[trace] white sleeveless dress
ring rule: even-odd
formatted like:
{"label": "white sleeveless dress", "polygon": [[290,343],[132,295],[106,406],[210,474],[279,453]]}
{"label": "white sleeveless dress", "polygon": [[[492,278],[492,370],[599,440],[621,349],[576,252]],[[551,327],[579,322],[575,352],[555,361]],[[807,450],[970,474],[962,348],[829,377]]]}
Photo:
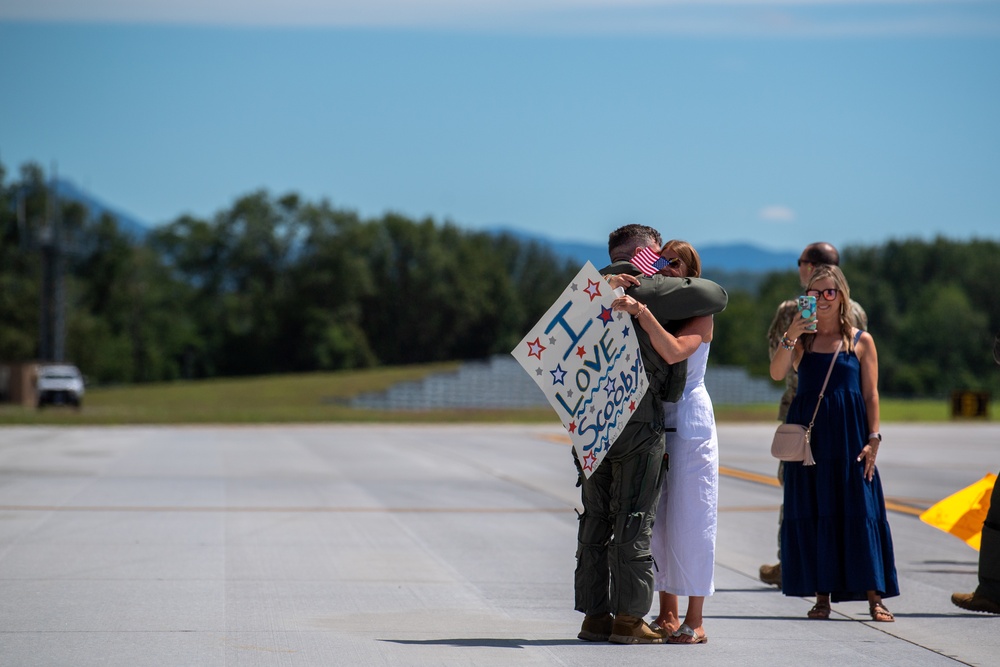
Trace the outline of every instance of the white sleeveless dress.
{"label": "white sleeveless dress", "polygon": [[678,403],[664,403],[665,425],[678,430],[666,433],[666,451],[669,456],[669,466],[659,498],[652,535],[651,547],[656,567],[654,571],[655,589],[682,596],[711,596],[714,592],[714,570],[718,499],[718,442],[712,402],[704,384],[704,379],[710,345],[703,342],[689,359],[685,390]]}

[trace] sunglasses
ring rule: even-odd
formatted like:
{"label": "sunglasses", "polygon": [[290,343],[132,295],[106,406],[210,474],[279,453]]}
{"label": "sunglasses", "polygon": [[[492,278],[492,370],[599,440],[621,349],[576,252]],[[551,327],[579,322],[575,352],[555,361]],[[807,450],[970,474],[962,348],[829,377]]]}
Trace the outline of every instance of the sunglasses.
{"label": "sunglasses", "polygon": [[838,298],[839,290],[836,288],[828,288],[830,289],[818,290],[807,290],[806,295],[818,298],[821,294],[826,301],[833,301]]}

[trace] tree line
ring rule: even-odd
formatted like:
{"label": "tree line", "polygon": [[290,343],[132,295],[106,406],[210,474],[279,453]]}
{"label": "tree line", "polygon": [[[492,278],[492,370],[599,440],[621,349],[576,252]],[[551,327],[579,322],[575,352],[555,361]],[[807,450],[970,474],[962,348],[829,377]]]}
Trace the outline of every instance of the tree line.
{"label": "tree line", "polygon": [[[580,268],[540,244],[391,213],[369,220],[324,201],[308,202],[293,193],[279,196],[260,191],[247,194],[209,219],[184,215],[135,241],[107,214],[94,220],[80,203],[61,202],[57,211],[65,254],[66,354],[95,383],[124,383],[344,369],[485,357],[510,352]],[[1000,280],[1000,244],[990,240],[959,241],[894,241],[878,246],[840,249],[854,298],[864,305],[879,348],[882,393],[904,396],[939,396],[960,388],[1000,390],[1000,375],[991,358],[992,335],[1000,328],[1000,302],[993,293]],[[11,180],[0,164],[0,361],[37,359],[43,246],[51,240],[52,203],[42,169],[29,163]],[[712,363],[743,366],[758,375],[767,376],[766,331],[778,303],[801,292],[794,266],[747,284],[735,277],[714,276],[730,292],[730,306],[717,317]]]}
{"label": "tree line", "polygon": [[[208,220],[186,215],[153,230],[140,242],[131,240],[107,214],[93,221],[80,203],[61,202],[58,213],[65,259],[66,353],[91,380],[101,384],[358,368],[483,357],[510,351],[579,269],[538,243],[523,243],[510,236],[462,231],[456,225],[389,214],[369,221],[324,202],[310,203],[293,194],[274,197],[262,191],[248,194]],[[32,360],[38,353],[42,248],[51,232],[48,190],[41,168],[27,164],[10,183],[0,167],[0,360]]]}
{"label": "tree line", "polygon": [[[916,239],[894,240],[875,246],[854,246],[841,249],[841,266],[849,282],[852,298],[864,307],[878,352],[880,393],[902,397],[947,397],[954,390],[984,390],[1000,396],[1000,370],[992,359],[993,341],[1000,328],[1000,298],[996,297],[1000,281],[1000,241],[980,239],[957,241],[939,237],[931,241]],[[711,355],[720,363],[744,366],[757,375],[767,375],[766,333],[778,304],[801,293],[797,271],[792,266],[788,271],[767,273],[755,291],[743,290],[720,279],[730,292],[729,308],[718,317]]]}

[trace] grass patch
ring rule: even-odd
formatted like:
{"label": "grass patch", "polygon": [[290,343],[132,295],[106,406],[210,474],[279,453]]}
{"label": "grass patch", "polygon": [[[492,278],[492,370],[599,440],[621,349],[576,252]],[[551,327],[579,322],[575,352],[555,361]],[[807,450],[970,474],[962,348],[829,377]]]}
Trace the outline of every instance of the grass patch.
{"label": "grass patch", "polygon": [[423,411],[386,411],[354,409],[345,403],[360,393],[384,390],[400,382],[417,381],[431,374],[456,371],[461,362],[450,362],[366,370],[218,379],[110,387],[88,388],[81,411],[65,407],[48,407],[42,410],[14,405],[0,405],[0,424],[40,425],[193,424],[344,423],[450,423],[477,422],[558,423],[555,414],[550,408],[513,410],[459,409]]}
{"label": "grass patch", "polygon": [[[387,411],[354,409],[345,404],[351,397],[364,392],[384,390],[399,382],[416,381],[435,373],[456,371],[461,363],[452,362],[366,370],[191,381],[88,389],[82,409],[60,408],[37,409],[11,405],[0,405],[0,424],[79,425],[144,424],[373,423],[517,423],[558,424],[556,413],[549,408],[491,410],[479,409],[457,409],[418,411]],[[882,399],[882,422],[950,422],[950,403],[945,400],[916,400]],[[715,405],[718,422],[776,422],[777,405],[768,403],[745,405]],[[995,401],[991,406],[990,421],[995,421],[1000,405]]]}
{"label": "grass patch", "polygon": [[[880,398],[880,422],[885,423],[941,423],[955,421],[974,423],[995,422],[1000,414],[1000,402],[995,401],[990,404],[988,419],[961,419],[953,420],[951,416],[951,404],[949,399],[904,399]],[[733,405],[715,405],[716,418],[718,422],[762,422],[769,421],[777,423],[777,404],[765,404]]]}

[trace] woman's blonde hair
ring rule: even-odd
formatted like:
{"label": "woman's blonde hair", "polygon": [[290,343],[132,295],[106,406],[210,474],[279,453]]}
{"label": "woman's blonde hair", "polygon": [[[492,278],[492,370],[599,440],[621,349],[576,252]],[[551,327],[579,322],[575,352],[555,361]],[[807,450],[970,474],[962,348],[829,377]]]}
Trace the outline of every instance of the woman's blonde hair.
{"label": "woman's blonde hair", "polygon": [[675,239],[669,241],[663,246],[663,250],[670,250],[677,254],[687,267],[688,272],[686,277],[700,277],[701,273],[701,263],[700,256],[691,244],[685,241]]}
{"label": "woman's blonde hair", "polygon": [[[849,352],[853,351],[854,343],[852,333],[853,326],[850,314],[850,289],[847,280],[839,266],[829,265],[818,265],[811,274],[807,283],[806,290],[814,289],[813,285],[824,279],[832,279],[838,291],[839,307],[838,311],[841,335],[844,342],[844,349]],[[804,351],[811,351],[814,336],[807,336],[804,341]],[[823,299],[822,295],[818,299]]]}

